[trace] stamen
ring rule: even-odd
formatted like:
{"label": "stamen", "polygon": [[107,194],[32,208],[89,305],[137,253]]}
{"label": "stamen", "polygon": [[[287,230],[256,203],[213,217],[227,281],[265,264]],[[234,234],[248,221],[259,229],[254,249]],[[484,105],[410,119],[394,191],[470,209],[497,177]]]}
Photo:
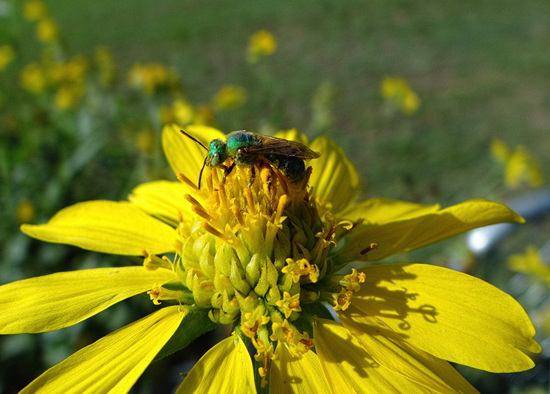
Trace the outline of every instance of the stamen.
{"label": "stamen", "polygon": [[351,303],[351,299],[353,294],[351,291],[347,290],[343,287],[340,292],[341,293],[331,293],[333,306],[335,310],[346,310],[349,306]]}
{"label": "stamen", "polygon": [[213,219],[212,218],[202,207],[202,206],[193,205],[192,208],[193,212],[197,213],[196,214],[209,221]]}
{"label": "stamen", "polygon": [[231,208],[231,209],[235,216],[237,220],[237,221],[241,226],[241,228],[245,228],[246,226],[241,211],[238,206],[234,205]]}
{"label": "stamen", "polygon": [[224,183],[223,182],[218,185],[218,194],[220,198],[221,204],[224,206],[222,207],[227,207],[227,196]]}
{"label": "stamen", "polygon": [[198,188],[195,184],[194,182],[193,182],[182,173],[178,173],[177,176],[178,179],[189,186],[195,190],[198,190]]}
{"label": "stamen", "polygon": [[284,312],[285,318],[289,318],[293,311],[299,312],[302,310],[300,306],[300,294],[299,292],[292,296],[287,292],[285,291],[283,295],[283,299],[276,302],[276,306],[278,306]]}
{"label": "stamen", "polygon": [[144,266],[146,270],[155,270],[159,268],[173,269],[171,261],[166,257],[161,258],[153,254],[149,254],[145,249],[142,252],[145,258],[144,262]]}
{"label": "stamen", "polygon": [[360,290],[360,283],[364,283],[366,278],[365,273],[361,272],[360,273],[353,267],[351,274],[346,275],[341,279],[337,282],[348,290],[354,291],[356,292]]}
{"label": "stamen", "polygon": [[251,214],[255,214],[256,212],[254,200],[251,190],[248,188],[247,187],[244,191],[246,202],[247,202],[248,210]]}
{"label": "stamen", "polygon": [[376,249],[378,246],[378,244],[376,243],[371,243],[369,246],[361,251],[360,252],[361,255],[363,255],[367,253],[372,250]]}
{"label": "stamen", "polygon": [[215,236],[225,241],[229,241],[229,239],[226,235],[222,233],[218,230],[216,229],[208,223],[202,223],[202,228],[204,229]]}

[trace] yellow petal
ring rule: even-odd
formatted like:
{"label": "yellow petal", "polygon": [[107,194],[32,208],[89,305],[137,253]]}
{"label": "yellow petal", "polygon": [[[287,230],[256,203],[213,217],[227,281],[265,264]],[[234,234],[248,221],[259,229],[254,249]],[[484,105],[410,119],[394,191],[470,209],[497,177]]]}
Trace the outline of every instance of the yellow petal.
{"label": "yellow petal", "polygon": [[[351,234],[351,239],[343,248],[340,255],[341,261],[366,260],[372,261],[381,259],[391,255],[422,247],[475,228],[502,222],[512,222],[523,223],[523,219],[505,205],[484,200],[478,199],[468,201],[434,212],[428,207],[424,210],[420,209],[423,215],[401,220],[395,217],[395,221],[385,222],[379,218],[382,224],[372,224],[368,223],[358,226]],[[377,243],[377,248],[364,254],[360,252],[372,243]]]}
{"label": "yellow petal", "polygon": [[180,214],[185,218],[197,215],[191,211],[191,204],[182,197],[191,191],[190,187],[180,182],[160,181],[155,181],[139,185],[134,189],[129,197],[131,202],[151,215],[159,218],[164,221],[173,225],[178,225]]}
{"label": "yellow petal", "polygon": [[251,359],[246,347],[240,338],[232,336],[221,341],[207,352],[193,367],[183,382],[178,388],[176,393],[234,393],[239,394],[252,393],[256,393],[254,379],[254,373]]}
{"label": "yellow petal", "polygon": [[274,136],[276,137],[285,139],[298,142],[302,144],[307,146],[308,144],[308,137],[303,134],[299,132],[295,129],[290,129],[292,130],[281,131],[277,132]]}
{"label": "yellow petal", "polygon": [[397,221],[406,220],[436,212],[440,208],[439,204],[431,205],[420,204],[383,198],[373,198],[368,200],[353,204],[337,215],[341,218],[354,221],[362,219],[369,224],[382,224]]}
{"label": "yellow petal", "polygon": [[333,208],[333,212],[337,213],[343,209],[353,201],[360,189],[360,180],[359,175],[355,167],[347,158],[343,150],[332,141],[325,137],[319,137],[310,144],[311,149],[321,154],[320,158],[312,160],[309,163],[313,170],[310,180],[310,184],[313,188],[313,193],[315,197],[326,203],[331,203]]}
{"label": "yellow petal", "polygon": [[22,225],[21,229],[25,234],[43,241],[68,244],[95,251],[113,254],[130,255],[141,255],[145,249],[152,254],[161,254],[174,250],[174,242],[178,237],[177,232],[170,226],[148,215],[133,204],[126,202],[102,201],[90,201],[76,204],[62,210],[52,217],[47,224],[39,225]]}
{"label": "yellow petal", "polygon": [[314,329],[314,337],[318,356],[325,376],[333,393],[404,393],[433,392],[425,387],[377,363],[351,334],[348,330],[338,323],[330,320],[318,319]]}
{"label": "yellow petal", "polygon": [[144,318],[118,330],[100,339],[94,343],[80,350],[60,363],[48,370],[23,389],[22,393],[96,393],[100,392],[119,393],[126,393],[132,386],[162,347],[171,337],[187,313],[183,307],[171,306],[162,309]]}
{"label": "yellow petal", "polygon": [[540,346],[533,338],[535,330],[523,308],[512,297],[493,286],[477,278],[445,268],[421,264],[405,265],[381,265],[365,268],[366,282],[361,285],[361,290],[353,297],[350,311],[345,313],[358,323],[371,324],[372,320],[363,320],[361,316],[375,316],[410,344],[439,358],[493,372],[514,372],[529,369],[534,365],[532,360],[519,349],[540,352]]}
{"label": "yellow petal", "polygon": [[[463,393],[476,393],[477,391],[447,362],[432,356],[404,342],[398,335],[376,318],[364,315],[354,309],[353,304],[344,311],[338,311],[338,315],[342,323],[350,332],[367,352],[381,365],[396,373],[401,375],[436,392],[448,392],[457,391]],[[361,316],[360,320],[355,317]]]}
{"label": "yellow petal", "polygon": [[175,272],[165,269],[147,270],[143,267],[125,267],[123,268],[101,268],[59,273],[23,280],[0,286],[0,303],[2,310],[0,317],[0,334],[33,333],[51,331],[72,325],[98,313],[112,305],[131,296],[141,293],[176,279]]}
{"label": "yellow petal", "polygon": [[296,358],[291,355],[285,344],[279,343],[275,352],[275,358],[271,366],[270,385],[270,394],[303,393],[331,393],[328,383],[323,374],[319,360],[316,354],[311,350],[301,356],[301,358]]}
{"label": "yellow petal", "polygon": [[[182,173],[190,180],[194,181],[198,180],[199,173],[205,159],[207,151],[197,143],[181,133],[181,128],[175,125],[168,125],[163,128],[162,139],[163,148],[168,161],[176,174]],[[207,126],[199,125],[190,125],[185,127],[185,131],[200,141],[207,147],[212,139],[220,138],[225,140],[225,135],[216,129]]]}

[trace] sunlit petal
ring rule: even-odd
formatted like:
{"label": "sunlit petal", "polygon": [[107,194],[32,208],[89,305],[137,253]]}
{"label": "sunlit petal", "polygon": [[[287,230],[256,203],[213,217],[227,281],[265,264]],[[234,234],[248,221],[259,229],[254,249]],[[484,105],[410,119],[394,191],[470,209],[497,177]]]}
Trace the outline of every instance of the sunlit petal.
{"label": "sunlit petal", "polygon": [[513,372],[532,368],[533,362],[521,349],[538,352],[541,348],[533,338],[535,330],[523,308],[510,296],[493,286],[477,278],[445,268],[420,264],[405,265],[382,265],[365,268],[366,282],[361,285],[361,289],[353,298],[351,306],[345,314],[359,323],[370,324],[371,320],[362,320],[362,316],[375,316],[409,343],[439,358],[493,372]]}
{"label": "sunlit petal", "polygon": [[[182,173],[189,179],[195,182],[206,156],[206,150],[197,143],[181,133],[181,128],[175,125],[168,125],[164,127],[162,135],[162,143],[165,154],[169,163],[176,174]],[[185,131],[200,141],[207,147],[212,139],[220,138],[225,140],[225,135],[216,129],[207,126],[199,125],[190,125],[185,127]]]}
{"label": "sunlit petal", "polygon": [[317,352],[324,373],[333,393],[400,393],[433,392],[429,388],[409,379],[402,375],[391,370],[376,362],[372,357],[350,333],[347,329],[337,322],[318,318],[318,322],[314,329],[314,335]]}
{"label": "sunlit petal", "polygon": [[0,317],[0,334],[31,333],[51,331],[72,325],[98,313],[112,305],[131,296],[141,293],[176,279],[175,273],[167,269],[147,270],[143,267],[124,267],[122,268],[101,268],[59,273],[13,282],[0,287],[0,303],[2,310]]}
{"label": "sunlit petal", "polygon": [[[512,222],[523,223],[523,219],[505,205],[484,200],[478,199],[468,201],[431,213],[431,208],[427,207],[424,215],[403,220],[398,220],[381,224],[372,224],[366,223],[356,228],[351,234],[350,242],[345,245],[339,257],[342,261],[365,260],[378,260],[391,255],[422,247],[475,228],[502,222]],[[377,243],[377,248],[366,253],[361,253],[370,243]]]}
{"label": "sunlit petal", "polygon": [[184,219],[192,215],[191,204],[182,197],[190,191],[190,187],[180,182],[158,181],[141,184],[132,190],[132,194],[128,197],[130,201],[151,215],[159,218],[164,221],[173,225],[178,225],[180,214]]}
{"label": "sunlit petal", "polygon": [[100,201],[90,201],[76,204],[60,211],[49,220],[48,224],[38,225],[22,225],[21,230],[28,235],[43,241],[68,244],[95,251],[114,254],[129,255],[141,255],[144,249],[153,254],[160,254],[174,250],[174,241],[178,236],[176,231],[166,224],[148,215],[133,204],[126,202]]}
{"label": "sunlit petal", "polygon": [[326,203],[331,203],[335,214],[343,209],[354,200],[360,189],[360,182],[359,175],[355,167],[347,158],[341,148],[328,138],[324,137],[319,137],[310,144],[311,149],[322,154],[319,158],[310,161],[309,164],[313,170],[310,180],[310,184],[313,188],[313,193],[315,197]]}
{"label": "sunlit petal", "polygon": [[330,394],[330,389],[326,380],[323,374],[319,360],[316,354],[311,350],[301,356],[301,358],[296,358],[290,353],[285,344],[280,343],[275,352],[276,357],[273,362],[271,367],[270,384],[270,394],[302,393],[306,394],[313,393],[325,393]]}
{"label": "sunlit petal", "polygon": [[352,204],[337,215],[342,218],[354,221],[362,219],[369,224],[382,224],[397,221],[407,220],[439,211],[439,204],[430,205],[420,204],[383,198],[373,198],[368,200]]}
{"label": "sunlit petal", "polygon": [[[396,373],[401,374],[410,379],[437,392],[447,392],[456,391],[464,393],[473,393],[477,392],[448,362],[430,355],[406,343],[395,333],[381,322],[373,317],[357,313],[352,304],[346,311],[339,311],[338,315],[342,323],[372,357],[376,361],[383,366]],[[356,319],[357,315],[361,318]]]}
{"label": "sunlit petal", "polygon": [[243,393],[256,393],[254,382],[254,373],[251,359],[245,345],[239,337],[230,337],[223,340],[208,351],[193,367],[183,382],[178,388],[176,394],[191,393],[233,393],[238,394]]}
{"label": "sunlit petal", "polygon": [[120,329],[104,337],[75,353],[60,363],[45,372],[25,388],[21,393],[96,393],[100,392],[119,393],[126,393],[132,386],[162,347],[171,337],[186,314],[186,309],[178,306],[170,306],[162,309],[142,319]]}

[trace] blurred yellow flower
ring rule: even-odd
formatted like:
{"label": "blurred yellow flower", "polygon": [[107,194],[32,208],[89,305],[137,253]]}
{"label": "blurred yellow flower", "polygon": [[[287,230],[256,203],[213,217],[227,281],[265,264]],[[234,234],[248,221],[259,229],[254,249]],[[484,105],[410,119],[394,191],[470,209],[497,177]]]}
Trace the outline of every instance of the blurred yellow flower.
{"label": "blurred yellow flower", "polygon": [[57,40],[59,34],[58,27],[55,21],[50,18],[44,18],[39,21],[36,27],[36,32],[38,40],[44,42],[52,42]]}
{"label": "blurred yellow flower", "polygon": [[185,99],[181,98],[174,101],[172,105],[172,109],[174,121],[179,124],[186,125],[193,122],[194,117],[195,113],[193,108],[191,104]]}
{"label": "blurred yellow flower", "polygon": [[263,56],[271,55],[276,49],[277,43],[274,36],[269,32],[265,30],[260,30],[252,35],[249,40],[248,53],[248,59],[251,63],[255,63]]}
{"label": "blurred yellow flower", "polygon": [[137,88],[142,88],[151,96],[160,86],[168,86],[177,83],[177,77],[174,71],[168,69],[163,65],[159,63],[139,64],[140,63],[133,65],[129,72],[128,77],[130,85]]}
{"label": "blurred yellow flower", "polygon": [[496,160],[504,163],[505,162],[509,159],[510,155],[510,151],[506,144],[500,139],[498,138],[494,138],[491,143],[490,149],[493,157]]}
{"label": "blurred yellow flower", "polygon": [[56,92],[54,98],[54,103],[56,108],[60,110],[64,110],[71,109],[75,108],[84,94],[86,89],[84,84],[80,83],[74,83],[72,84],[64,84],[59,87]]}
{"label": "blurred yellow flower", "polygon": [[47,10],[45,5],[42,1],[38,0],[30,0],[25,3],[23,9],[23,16],[26,20],[31,21],[35,21],[44,18],[47,14]]}
{"label": "blurred yellow flower", "polygon": [[25,66],[21,72],[20,77],[20,82],[22,87],[26,90],[35,94],[39,94],[43,92],[46,86],[46,80],[45,76],[44,71],[41,66],[37,63],[30,63]]}
{"label": "blurred yellow flower", "polygon": [[30,201],[25,199],[20,201],[17,206],[16,213],[17,221],[20,223],[28,223],[32,221],[36,213],[34,204]]}
{"label": "blurred yellow flower", "polygon": [[8,65],[12,62],[15,57],[15,53],[10,45],[4,45],[0,46],[0,71],[2,71],[7,68]]}
{"label": "blurred yellow flower", "polygon": [[193,123],[199,125],[207,125],[214,126],[216,123],[215,116],[213,111],[210,106],[204,105],[199,105],[195,110],[195,118]]}
{"label": "blurred yellow flower", "polygon": [[217,92],[213,98],[213,106],[218,110],[232,110],[237,108],[243,104],[246,100],[246,91],[243,87],[235,85],[225,85]]}
{"label": "blurred yellow flower", "polygon": [[114,82],[116,71],[116,67],[113,55],[108,48],[99,46],[101,47],[96,48],[95,55],[95,59],[97,66],[99,74],[99,78],[100,82],[103,86],[110,86]]}
{"label": "blurred yellow flower", "polygon": [[88,67],[88,60],[82,55],[77,55],[64,62],[52,63],[47,70],[49,81],[54,84],[71,83],[69,84],[79,83],[83,83],[87,73]]}
{"label": "blurred yellow flower", "polygon": [[532,187],[537,188],[541,187],[544,183],[544,177],[540,166],[536,159],[529,152],[524,145],[518,145],[514,151],[510,151],[506,144],[501,140],[496,138],[492,141],[491,148],[491,152],[494,159],[505,165],[505,182],[506,186],[512,189],[518,188],[525,183]]}
{"label": "blurred yellow flower", "polygon": [[404,78],[392,77],[387,77],[382,81],[381,88],[381,93],[383,97],[405,113],[410,115],[417,111],[420,105],[420,99],[417,94],[413,91],[408,83]]}
{"label": "blurred yellow flower", "polygon": [[547,285],[550,285],[550,266],[543,261],[535,246],[529,244],[524,254],[519,254],[511,255],[508,259],[508,265],[511,270],[532,275],[546,282]]}

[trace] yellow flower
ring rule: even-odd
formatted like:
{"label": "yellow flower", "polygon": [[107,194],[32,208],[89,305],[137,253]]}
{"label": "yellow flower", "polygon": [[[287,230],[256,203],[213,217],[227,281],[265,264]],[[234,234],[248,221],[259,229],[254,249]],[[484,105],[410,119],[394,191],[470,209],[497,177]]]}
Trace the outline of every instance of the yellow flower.
{"label": "yellow flower", "polygon": [[133,66],[129,72],[128,76],[130,85],[134,87],[144,89],[148,95],[152,95],[159,87],[174,85],[177,81],[177,77],[174,71],[167,69],[164,65],[157,63],[151,63],[142,65],[138,63]]}
{"label": "yellow flower", "polygon": [[269,32],[265,30],[260,30],[252,35],[249,40],[248,53],[248,59],[251,63],[255,63],[263,56],[267,56],[272,54],[276,50],[277,44],[274,36]]}
{"label": "yellow flower", "polygon": [[35,94],[39,94],[43,92],[46,86],[46,79],[44,71],[41,66],[37,63],[32,63],[25,66],[21,72],[20,77],[20,82],[22,87],[30,92]]}
{"label": "yellow flower", "polygon": [[411,88],[407,81],[402,78],[387,77],[382,81],[381,88],[381,92],[382,96],[406,114],[414,114],[420,105],[420,99],[416,93]]}
{"label": "yellow flower", "polygon": [[52,42],[57,40],[59,33],[57,23],[53,19],[49,18],[45,18],[38,21],[36,28],[36,32],[38,40],[45,42]]}
{"label": "yellow flower", "polygon": [[0,47],[0,71],[2,71],[6,69],[8,65],[12,62],[15,56],[15,54],[11,46],[9,45],[3,45],[1,46]]}
{"label": "yellow flower", "polygon": [[493,139],[491,146],[491,153],[494,158],[505,165],[505,185],[511,189],[516,189],[526,183],[532,187],[537,188],[541,187],[544,183],[544,178],[539,164],[526,148],[524,145],[518,145],[514,151],[510,151],[504,142],[499,139]]}
{"label": "yellow flower", "polygon": [[176,124],[186,125],[192,123],[195,116],[195,112],[191,104],[186,99],[180,98],[173,102],[172,107],[172,111],[174,120]]}
{"label": "yellow flower", "polygon": [[232,110],[237,108],[243,104],[246,100],[246,91],[243,87],[234,85],[225,85],[217,92],[213,99],[213,105],[215,109],[222,110]]}
{"label": "yellow flower", "polygon": [[116,71],[116,67],[114,59],[112,54],[107,48],[103,47],[97,47],[95,53],[95,59],[97,66],[99,74],[99,78],[100,82],[103,86],[110,86],[114,82]]}
{"label": "yellow flower", "polygon": [[21,200],[18,204],[16,213],[17,219],[19,223],[26,223],[31,222],[35,215],[35,207],[33,203],[28,200]]}
{"label": "yellow flower", "polygon": [[44,3],[40,0],[31,0],[26,2],[25,2],[23,10],[23,15],[26,20],[30,21],[34,21],[39,20],[43,18],[47,15],[47,9]]}
{"label": "yellow flower", "polygon": [[[423,246],[480,226],[506,221],[521,222],[521,218],[504,205],[482,200],[472,200],[443,209],[436,205],[424,205],[379,198],[354,202],[360,186],[357,171],[338,146],[323,136],[308,144],[305,137],[293,131],[279,133],[279,137],[299,141],[322,155],[302,168],[300,160],[266,154],[272,164],[258,157],[251,167],[237,165],[231,169],[205,167],[200,190],[195,183],[206,156],[202,146],[181,134],[178,126],[167,126],[163,131],[163,148],[180,182],[158,181],[137,186],[127,202],[91,201],[65,208],[44,225],[22,225],[24,233],[45,241],[69,244],[100,252],[134,256],[144,254],[144,267],[107,268],[61,273],[11,283],[0,287],[0,334],[46,332],[75,324],[130,296],[147,290],[153,302],[164,306],[156,312],[85,347],[33,381],[24,391],[128,391],[152,359],[172,353],[217,324],[233,324],[233,335],[214,346],[195,365],[176,392],[218,392],[253,393],[269,386],[269,392],[337,393],[364,392],[475,391],[446,360],[494,372],[513,372],[531,368],[535,364],[521,350],[540,351],[532,324],[521,306],[507,294],[476,278],[449,269],[420,264],[373,265],[369,262]],[[185,130],[203,145],[225,135],[206,126],[188,126]],[[351,261],[366,261],[364,268],[345,270]],[[255,348],[256,374],[245,344]],[[303,148],[290,147],[295,152],[304,152]]]}
{"label": "yellow flower", "polygon": [[74,109],[77,105],[85,92],[85,85],[80,83],[75,83],[73,84],[64,84],[58,88],[55,94],[54,99],[54,104],[57,109],[62,110]]}
{"label": "yellow flower", "polygon": [[77,55],[64,62],[57,62],[49,64],[48,71],[48,77],[51,83],[56,84],[61,84],[65,83],[74,84],[78,83],[79,84],[83,83],[87,73],[88,67],[88,60],[82,55]]}
{"label": "yellow flower", "polygon": [[524,255],[518,255],[520,254],[513,255],[508,258],[508,265],[511,270],[533,275],[534,276],[546,282],[546,284],[550,285],[550,267],[543,260],[534,245],[528,246]]}

